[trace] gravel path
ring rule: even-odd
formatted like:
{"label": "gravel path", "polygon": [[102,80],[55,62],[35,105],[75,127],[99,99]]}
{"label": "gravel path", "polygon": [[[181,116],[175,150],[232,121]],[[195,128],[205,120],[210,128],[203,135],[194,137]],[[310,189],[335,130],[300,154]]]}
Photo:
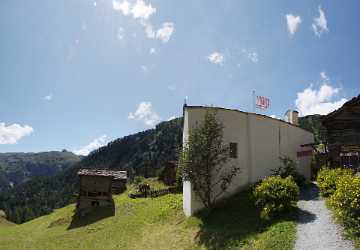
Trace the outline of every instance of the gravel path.
{"label": "gravel path", "polygon": [[330,211],[326,208],[324,200],[319,199],[318,188],[314,185],[303,191],[298,204],[300,210],[300,214],[297,229],[297,238],[295,246],[295,250],[351,250],[355,249],[349,240],[345,240],[342,236],[342,228],[333,222]]}

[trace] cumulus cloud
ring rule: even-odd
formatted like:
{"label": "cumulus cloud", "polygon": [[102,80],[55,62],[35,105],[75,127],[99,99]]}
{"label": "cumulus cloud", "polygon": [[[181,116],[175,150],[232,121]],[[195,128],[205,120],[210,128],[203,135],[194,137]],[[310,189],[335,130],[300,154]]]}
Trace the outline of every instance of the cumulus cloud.
{"label": "cumulus cloud", "polygon": [[316,36],[317,35],[319,38],[323,32],[328,32],[329,30],[327,26],[327,20],[324,12],[321,8],[319,5],[319,16],[318,18],[314,18],[313,21],[312,28]]}
{"label": "cumulus cloud", "polygon": [[224,59],[224,55],[222,53],[218,52],[214,52],[212,53],[208,56],[208,58],[209,62],[213,64],[222,65],[223,65]]}
{"label": "cumulus cloud", "polygon": [[163,43],[167,43],[170,39],[170,38],[173,33],[175,29],[174,24],[171,22],[166,22],[162,24],[162,27],[157,30],[156,34],[156,38],[163,42]]}
{"label": "cumulus cloud", "polygon": [[107,141],[107,135],[103,135],[95,139],[87,145],[77,150],[74,150],[73,152],[78,155],[81,155],[86,156],[92,152],[92,151],[97,149],[106,145]]}
{"label": "cumulus cloud", "polygon": [[146,101],[139,103],[138,107],[134,113],[132,112],[129,113],[128,118],[128,119],[133,120],[141,121],[145,123],[147,126],[151,126],[151,127],[155,125],[159,122],[161,121],[161,119],[159,115],[153,110],[152,103],[150,102],[144,102]]}
{"label": "cumulus cloud", "polygon": [[291,37],[295,34],[299,27],[302,21],[300,16],[295,16],[291,14],[287,14],[286,17],[288,31]]}
{"label": "cumulus cloud", "polygon": [[113,8],[114,10],[122,12],[122,14],[126,16],[130,14],[130,6],[129,2],[125,0],[121,3],[117,1],[113,0],[112,5],[113,3]]}
{"label": "cumulus cloud", "polygon": [[324,115],[329,113],[341,107],[347,100],[346,98],[341,98],[336,100],[336,98],[339,93],[341,89],[331,86],[329,82],[330,80],[325,72],[320,72],[321,85],[318,89],[314,89],[313,86],[310,86],[301,92],[297,93],[297,98],[295,104],[297,108],[302,116],[314,114],[319,114]]}
{"label": "cumulus cloud", "polygon": [[47,101],[51,101],[53,99],[53,95],[51,94],[45,96],[44,95],[43,100]]}
{"label": "cumulus cloud", "polygon": [[29,136],[33,131],[33,128],[27,125],[22,126],[18,124],[14,124],[6,126],[6,124],[4,123],[0,123],[0,144],[16,144],[19,140],[25,136]]}
{"label": "cumulus cloud", "polygon": [[144,19],[148,19],[150,16],[156,12],[156,8],[152,7],[151,3],[147,5],[143,0],[137,0],[135,4],[133,5],[131,9],[131,13],[136,20],[137,18]]}
{"label": "cumulus cloud", "polygon": [[159,40],[164,43],[167,43],[170,39],[175,30],[175,25],[171,22],[167,22],[163,23],[161,27],[157,30],[154,26],[149,20],[152,15],[156,13],[156,8],[150,4],[146,4],[143,0],[137,0],[134,4],[126,0],[120,2],[116,0],[113,0],[113,9],[121,13],[126,16],[130,16],[135,19],[139,21],[139,22],[144,28],[145,33],[148,38],[153,39],[155,38]]}
{"label": "cumulus cloud", "polygon": [[143,0],[138,0],[133,4],[130,3],[126,0],[119,2],[115,0],[113,0],[113,9],[120,12],[124,15],[127,16],[131,14],[134,19],[141,19],[146,20],[152,15],[156,12],[156,8],[152,7],[151,3],[147,5]]}

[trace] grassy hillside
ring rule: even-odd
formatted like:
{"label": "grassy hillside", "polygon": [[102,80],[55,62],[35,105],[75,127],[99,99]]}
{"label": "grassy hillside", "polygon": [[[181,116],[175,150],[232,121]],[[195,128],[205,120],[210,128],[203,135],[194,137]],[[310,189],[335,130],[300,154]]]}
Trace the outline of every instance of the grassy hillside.
{"label": "grassy hillside", "polygon": [[50,176],[55,174],[61,171],[66,169],[82,159],[81,157],[76,155],[71,152],[63,151],[64,152],[52,151],[51,152],[29,153],[0,153],[0,191],[4,191],[9,189],[14,186],[18,185],[27,181],[34,177],[45,176]]}
{"label": "grassy hillside", "polygon": [[182,212],[182,194],[172,194],[153,199],[129,199],[126,194],[115,196],[116,212],[115,216],[106,217],[106,211],[96,211],[79,220],[72,220],[74,205],[69,206],[59,209],[48,215],[33,220],[23,224],[10,227],[0,226],[0,249],[127,249],[264,249],[292,249],[295,241],[295,222],[291,217],[270,221],[264,221],[259,218],[259,212],[252,204],[248,192],[243,192],[210,213],[205,213],[186,219]]}
{"label": "grassy hillside", "polygon": [[21,223],[45,214],[49,213],[55,208],[63,207],[71,202],[73,196],[78,190],[78,177],[76,174],[79,168],[104,168],[118,170],[128,170],[129,175],[156,176],[157,174],[167,161],[176,160],[177,154],[177,147],[181,144],[182,134],[182,119],[179,118],[158,124],[155,129],[151,129],[131,135],[112,141],[107,145],[93,152],[72,167],[54,176],[50,177],[35,178],[14,188],[7,192],[0,193],[0,209],[2,209],[7,213],[9,220],[17,223]]}
{"label": "grassy hillside", "polygon": [[3,227],[11,226],[15,225],[15,224],[11,222],[6,219],[6,215],[4,211],[0,210],[0,228]]}

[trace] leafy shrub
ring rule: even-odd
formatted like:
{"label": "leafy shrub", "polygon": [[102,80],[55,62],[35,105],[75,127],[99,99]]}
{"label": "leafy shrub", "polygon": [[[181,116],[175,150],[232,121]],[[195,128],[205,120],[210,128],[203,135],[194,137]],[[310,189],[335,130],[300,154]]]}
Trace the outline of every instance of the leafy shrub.
{"label": "leafy shrub", "polygon": [[290,209],[296,206],[296,202],[299,196],[299,188],[291,176],[289,176],[286,178],[282,178],[279,176],[271,176],[264,179],[255,189],[253,193],[254,195],[256,205],[262,208],[262,217],[270,217],[277,214]]}
{"label": "leafy shrub", "polygon": [[342,176],[351,176],[353,172],[349,169],[344,169],[338,168],[334,169],[322,168],[318,173],[317,179],[316,179],[322,196],[327,197],[333,194],[336,190],[336,180]]}
{"label": "leafy shrub", "polygon": [[348,175],[344,175],[336,181],[336,190],[330,199],[330,205],[334,208],[335,212],[335,216],[342,222],[351,233],[360,234],[360,177]]}
{"label": "leafy shrub", "polygon": [[144,181],[146,179],[142,176],[135,176],[133,182],[133,184],[137,186],[138,185]]}
{"label": "leafy shrub", "polygon": [[289,176],[292,176],[297,185],[301,187],[302,186],[304,186],[306,181],[305,177],[298,173],[296,169],[296,162],[292,159],[289,157],[280,157],[281,164],[279,168],[275,169],[272,170],[272,171],[275,176],[279,176],[283,178],[285,178]]}

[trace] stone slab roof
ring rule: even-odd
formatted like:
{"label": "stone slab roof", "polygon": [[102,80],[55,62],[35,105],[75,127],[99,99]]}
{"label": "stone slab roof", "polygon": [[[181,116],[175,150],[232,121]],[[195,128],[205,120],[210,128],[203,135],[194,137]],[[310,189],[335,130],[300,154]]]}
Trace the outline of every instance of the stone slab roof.
{"label": "stone slab roof", "polygon": [[114,180],[127,179],[127,171],[120,171],[101,169],[81,169],[76,173],[80,176],[100,176],[109,177],[113,177]]}

